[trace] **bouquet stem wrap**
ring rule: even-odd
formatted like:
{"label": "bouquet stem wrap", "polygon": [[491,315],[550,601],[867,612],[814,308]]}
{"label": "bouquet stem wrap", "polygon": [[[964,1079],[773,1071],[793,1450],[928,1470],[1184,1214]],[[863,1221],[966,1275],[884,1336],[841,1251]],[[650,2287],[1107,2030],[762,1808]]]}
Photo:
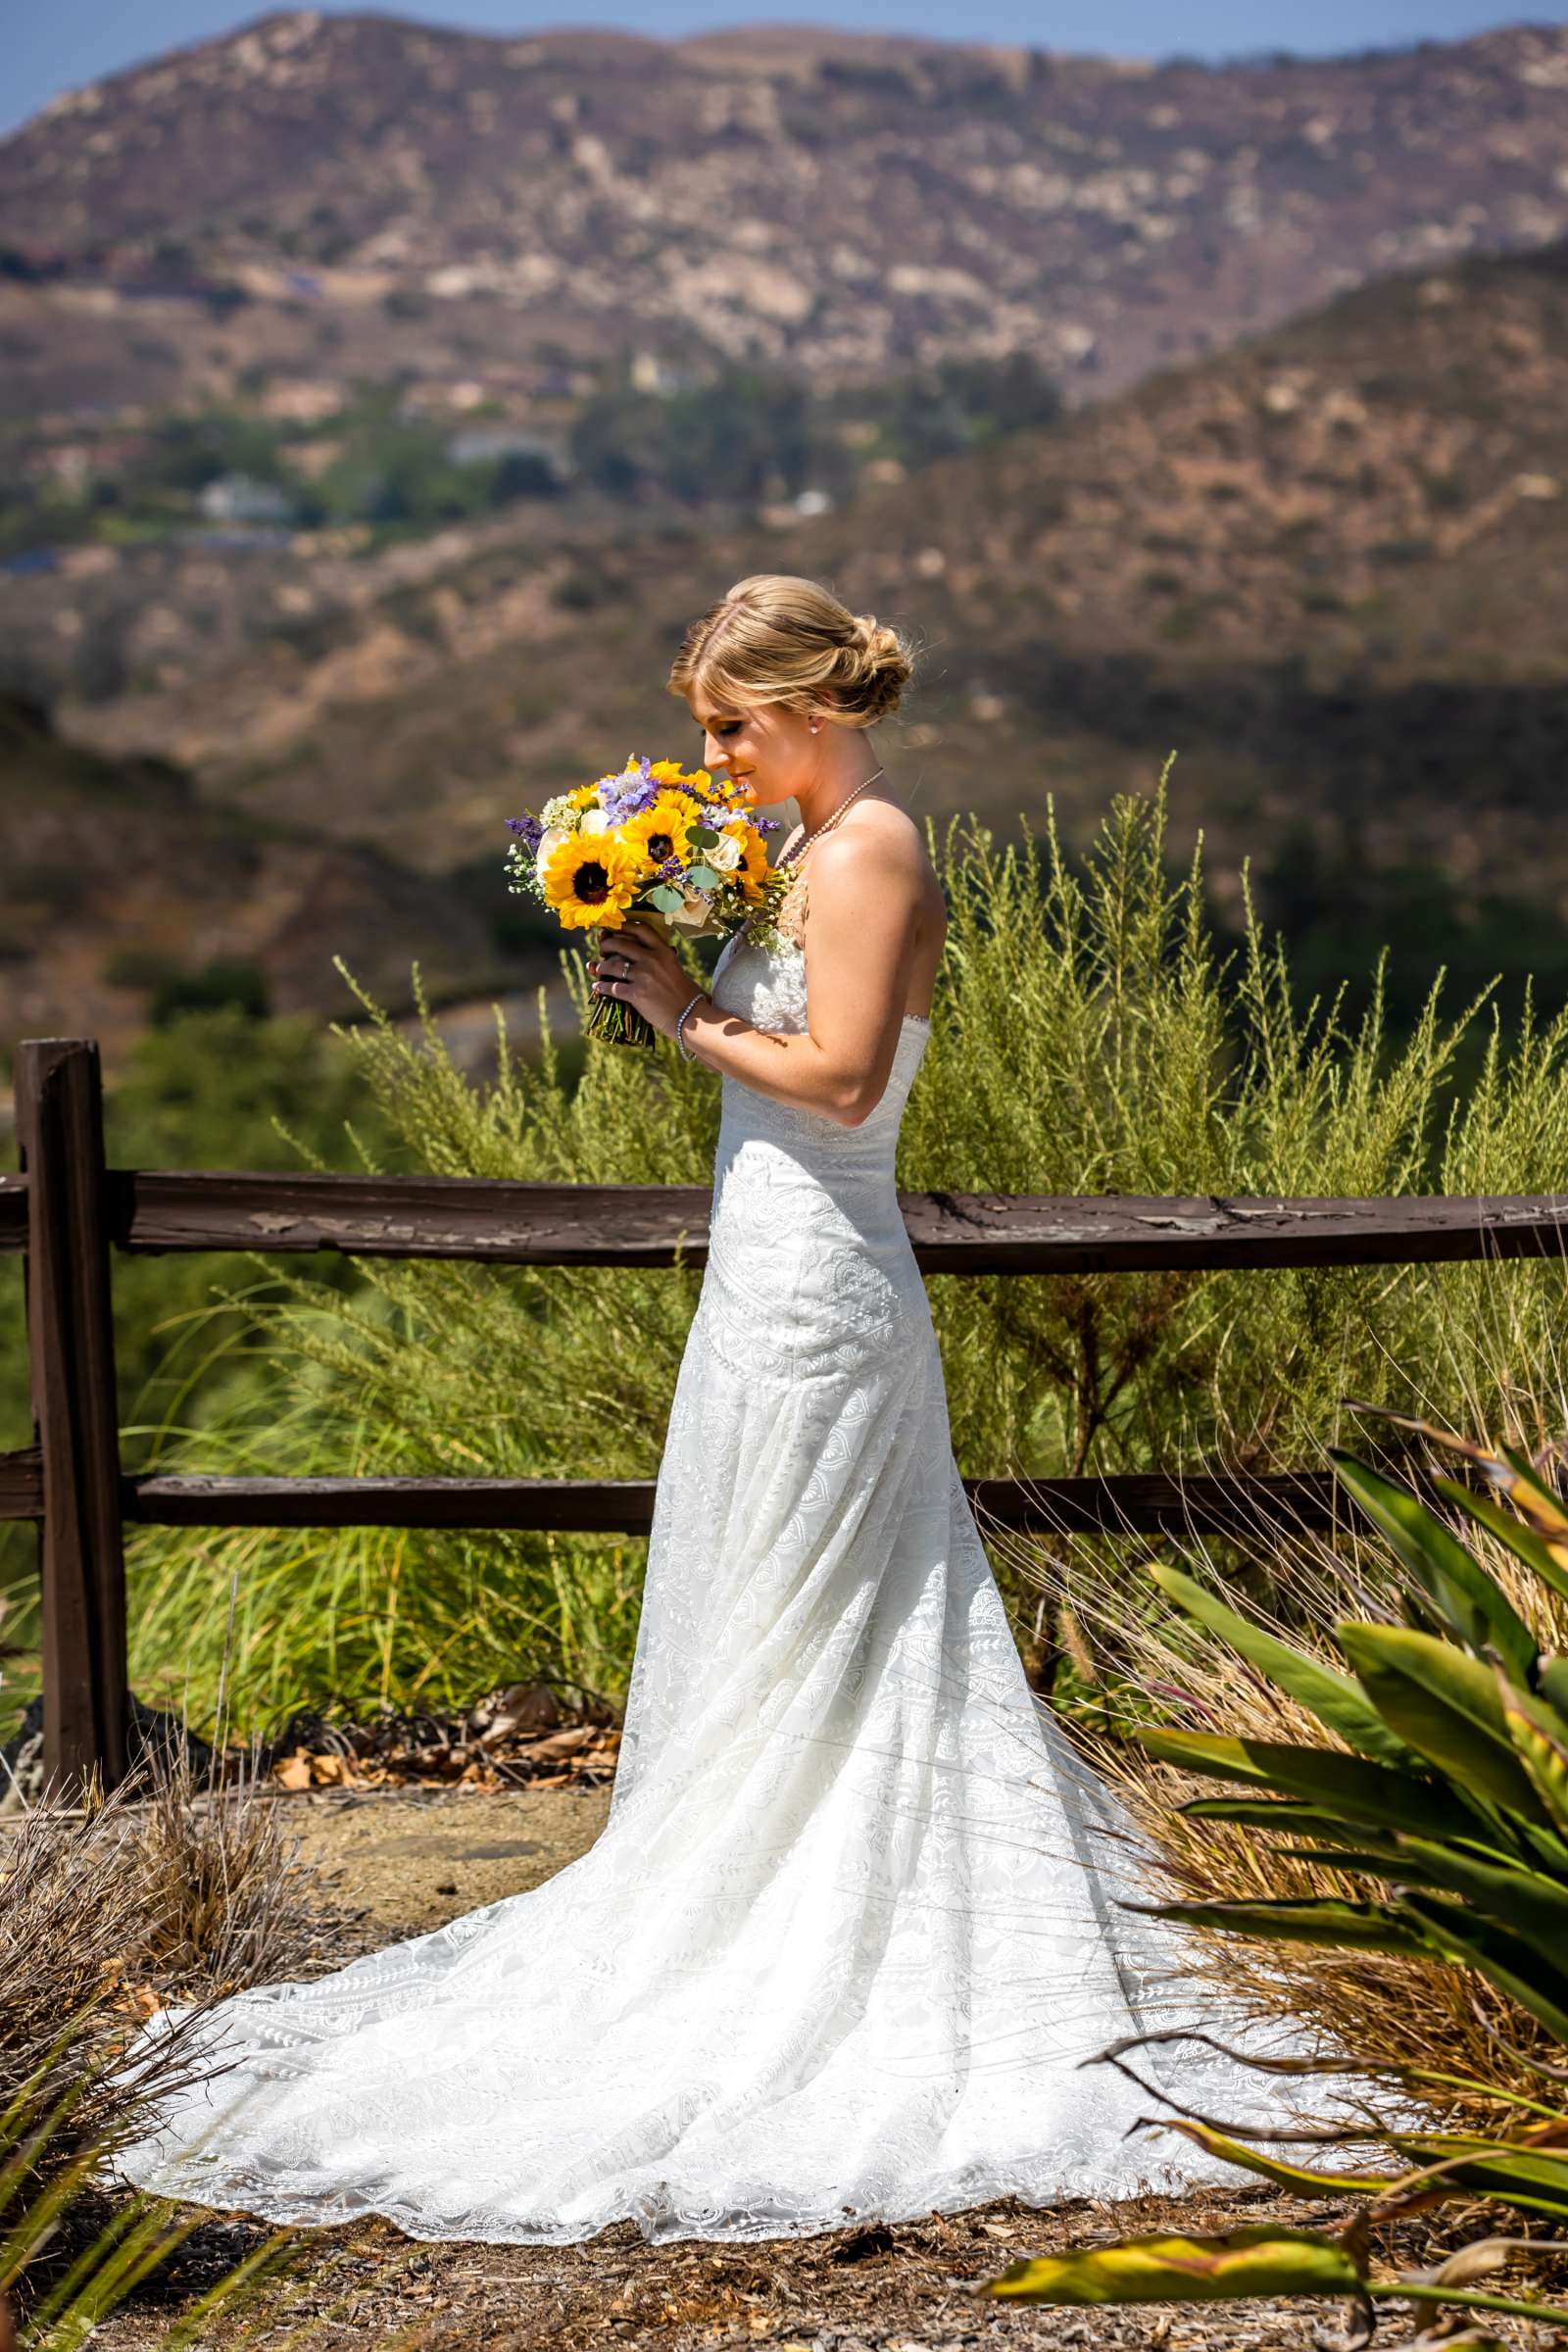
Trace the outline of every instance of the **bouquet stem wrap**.
{"label": "bouquet stem wrap", "polygon": [[[627,1000],[602,994],[592,999],[585,1024],[586,1034],[603,1042],[649,1047],[656,1045],[658,1033],[644,1015]],[[644,905],[635,909],[639,921],[645,923],[667,946],[674,946],[668,919]],[[595,960],[602,958],[606,952],[614,953],[616,930],[599,926],[590,936]]]}

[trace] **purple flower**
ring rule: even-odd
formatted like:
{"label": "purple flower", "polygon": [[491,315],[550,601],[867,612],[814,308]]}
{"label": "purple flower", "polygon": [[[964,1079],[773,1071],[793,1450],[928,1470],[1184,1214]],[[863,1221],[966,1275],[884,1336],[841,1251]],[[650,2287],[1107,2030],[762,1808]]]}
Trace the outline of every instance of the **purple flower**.
{"label": "purple flower", "polygon": [[507,829],[519,838],[530,854],[536,852],[545,828],[539,818],[526,813],[523,817],[506,819]]}

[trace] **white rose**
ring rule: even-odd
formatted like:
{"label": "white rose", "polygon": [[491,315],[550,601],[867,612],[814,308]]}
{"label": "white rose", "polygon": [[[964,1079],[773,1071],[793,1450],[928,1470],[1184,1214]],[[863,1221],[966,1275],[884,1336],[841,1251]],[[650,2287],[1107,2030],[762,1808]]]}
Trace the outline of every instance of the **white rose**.
{"label": "white rose", "polygon": [[742,844],[732,835],[725,833],[703,853],[704,861],[716,872],[733,872],[740,865],[742,858]]}
{"label": "white rose", "polygon": [[542,876],[553,853],[564,842],[572,838],[569,831],[558,825],[548,827],[541,837],[536,854],[536,872]]}
{"label": "white rose", "polygon": [[700,930],[710,920],[710,908],[707,901],[694,891],[683,891],[683,903],[681,908],[670,913],[668,918],[673,924],[693,931]]}
{"label": "white rose", "polygon": [[583,834],[597,836],[613,829],[613,823],[608,811],[599,806],[591,806],[582,812],[578,830]]}

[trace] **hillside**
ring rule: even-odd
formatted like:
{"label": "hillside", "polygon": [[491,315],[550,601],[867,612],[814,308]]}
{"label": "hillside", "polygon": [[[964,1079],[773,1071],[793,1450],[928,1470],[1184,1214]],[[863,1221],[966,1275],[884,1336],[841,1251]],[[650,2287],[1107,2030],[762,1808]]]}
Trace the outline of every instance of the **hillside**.
{"label": "hillside", "polygon": [[853,601],[904,618],[925,643],[922,687],[890,744],[922,809],[976,807],[1006,821],[1054,789],[1074,820],[1179,751],[1177,808],[1189,829],[1201,818],[1224,857],[1268,851],[1290,827],[1362,828],[1358,853],[1388,863],[1428,856],[1488,889],[1568,890],[1554,806],[1568,739],[1568,664],[1558,621],[1568,590],[1568,247],[1381,281],[1232,353],[1161,375],[1045,433],[1021,434],[814,521],[716,540],[625,533],[590,551],[498,542],[360,609],[272,639],[225,674],[71,714],[71,726],[108,748],[159,747],[191,767],[213,797],[369,841],[396,827],[400,855],[434,872],[485,855],[512,806],[591,771],[631,743],[671,746],[684,722],[660,689],[670,652],[689,613],[746,568],[799,568],[829,575]]}
{"label": "hillside", "polygon": [[767,26],[671,43],[589,31],[490,38],[384,16],[295,11],[64,95],[0,146],[2,413],[20,418],[133,404],[215,401],[265,375],[298,403],[359,378],[466,383],[528,408],[570,395],[578,370],[635,351],[677,375],[746,357],[828,383],[962,355],[1030,350],[1079,397],[1108,393],[1160,367],[1252,334],[1367,276],[1568,234],[1568,27],[1517,24],[1471,40],[1332,59],[1168,65]]}
{"label": "hillside", "polygon": [[187,776],[161,759],[111,760],[58,740],[41,710],[0,698],[0,832],[7,850],[0,901],[0,1041],[69,1033],[97,1035],[111,1057],[143,1024],[159,991],[194,1002],[219,982],[276,1011],[354,1012],[357,1004],[332,967],[341,954],[358,978],[395,1007],[407,1002],[410,958],[418,957],[436,997],[552,977],[557,959],[521,940],[499,942],[491,935],[479,896],[416,875],[368,843],[329,842],[298,825],[255,820],[201,801]]}

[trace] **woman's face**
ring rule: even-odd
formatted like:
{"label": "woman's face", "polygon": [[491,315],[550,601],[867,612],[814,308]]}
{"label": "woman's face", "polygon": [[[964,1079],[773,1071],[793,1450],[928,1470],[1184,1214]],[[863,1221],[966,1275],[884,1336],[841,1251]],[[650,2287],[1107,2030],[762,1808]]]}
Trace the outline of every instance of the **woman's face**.
{"label": "woman's face", "polygon": [[806,717],[766,703],[729,709],[710,707],[700,696],[693,704],[693,714],[704,731],[703,765],[747,781],[758,804],[781,803],[796,796],[798,786],[809,779],[815,756],[816,740]]}

